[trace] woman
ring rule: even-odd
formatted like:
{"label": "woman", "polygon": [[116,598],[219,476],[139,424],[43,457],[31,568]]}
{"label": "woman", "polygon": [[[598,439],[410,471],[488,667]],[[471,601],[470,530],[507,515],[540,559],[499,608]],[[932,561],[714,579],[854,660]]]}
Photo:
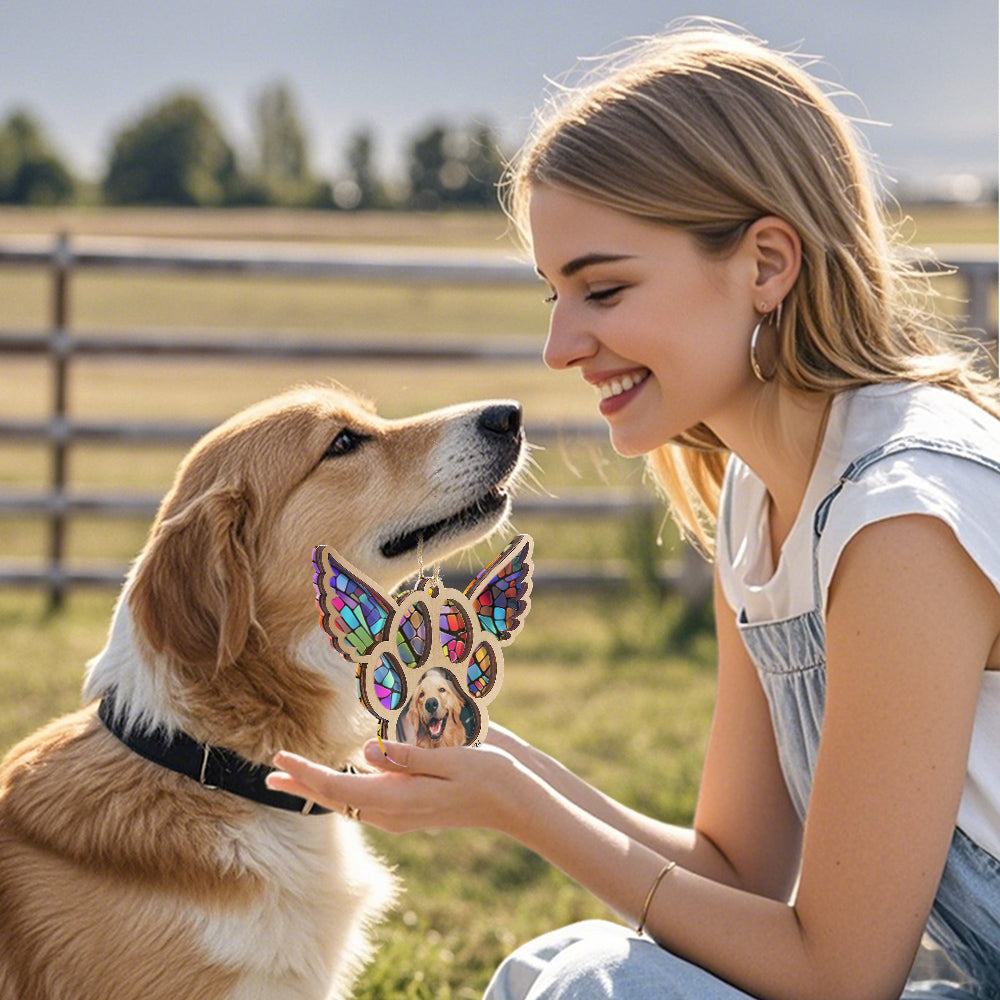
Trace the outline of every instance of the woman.
{"label": "woman", "polygon": [[[526,236],[554,304],[544,360],[555,370],[575,370],[597,389],[613,445],[622,455],[647,455],[684,530],[715,555],[719,675],[718,694],[693,828],[675,828],[612,802],[537,750],[493,726],[485,749],[424,752],[395,744],[368,748],[378,775],[344,775],[280,754],[273,786],[350,811],[389,831],[472,825],[500,829],[551,860],[627,919],[640,934],[601,921],[564,929],[521,947],[497,972],[488,995],[495,998],[737,998],[1000,997],[1000,413],[996,384],[974,373],[971,360],[950,350],[908,293],[909,279],[890,248],[863,158],[848,123],[803,69],[757,43],[713,28],[694,28],[645,41],[597,79],[549,108],[515,166],[509,186],[511,210]],[[925,926],[962,970],[958,984],[906,981]]]}

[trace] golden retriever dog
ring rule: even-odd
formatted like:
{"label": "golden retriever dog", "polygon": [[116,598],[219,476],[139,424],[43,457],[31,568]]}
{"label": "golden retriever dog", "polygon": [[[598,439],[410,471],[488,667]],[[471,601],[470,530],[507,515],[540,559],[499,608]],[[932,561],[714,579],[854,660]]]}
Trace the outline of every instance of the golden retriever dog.
{"label": "golden retriever dog", "polygon": [[465,716],[475,712],[470,699],[462,693],[453,674],[449,670],[435,667],[426,671],[420,679],[414,693],[400,717],[397,733],[401,734],[406,741],[423,748],[464,746],[469,736]]}
{"label": "golden retriever dog", "polygon": [[356,396],[336,386],[301,388],[252,407],[209,433],[185,458],[119,597],[105,649],[90,662],[81,710],[51,723],[13,748],[0,767],[0,1000],[322,1000],[345,995],[369,953],[368,930],[393,899],[394,880],[365,844],[359,823],[264,787],[268,764],[281,747],[342,767],[350,766],[375,728],[355,693],[354,667],[335,653],[318,623],[310,553],[318,541],[333,544],[388,592],[416,571],[418,544],[431,561],[489,535],[507,515],[509,486],[525,452],[519,406],[504,400],[457,406],[409,419],[386,420]]}

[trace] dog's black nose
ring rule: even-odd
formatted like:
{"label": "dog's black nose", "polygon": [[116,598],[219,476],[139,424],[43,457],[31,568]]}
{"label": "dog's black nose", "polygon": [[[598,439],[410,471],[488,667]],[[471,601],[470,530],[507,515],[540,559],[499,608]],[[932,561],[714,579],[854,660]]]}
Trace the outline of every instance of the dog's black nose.
{"label": "dog's black nose", "polygon": [[438,700],[435,698],[430,698],[425,701],[425,707],[427,712],[432,715],[438,710]]}
{"label": "dog's black nose", "polygon": [[489,434],[510,438],[515,438],[521,429],[522,415],[521,405],[514,403],[492,404],[483,410],[478,419],[478,425],[481,430]]}

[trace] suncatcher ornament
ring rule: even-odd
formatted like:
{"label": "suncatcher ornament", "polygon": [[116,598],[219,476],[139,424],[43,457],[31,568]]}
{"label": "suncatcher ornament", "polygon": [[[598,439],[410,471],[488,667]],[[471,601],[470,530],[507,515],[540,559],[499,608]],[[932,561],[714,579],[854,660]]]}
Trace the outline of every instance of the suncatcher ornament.
{"label": "suncatcher ornament", "polygon": [[533,539],[520,534],[461,591],[445,587],[437,576],[424,576],[422,565],[414,588],[393,598],[331,548],[319,544],[313,551],[316,590],[322,625],[336,650],[356,665],[357,694],[365,708],[379,720],[378,736],[430,748],[453,746],[478,746],[487,735],[489,707],[502,686],[504,666],[501,647],[512,642],[530,608]]}

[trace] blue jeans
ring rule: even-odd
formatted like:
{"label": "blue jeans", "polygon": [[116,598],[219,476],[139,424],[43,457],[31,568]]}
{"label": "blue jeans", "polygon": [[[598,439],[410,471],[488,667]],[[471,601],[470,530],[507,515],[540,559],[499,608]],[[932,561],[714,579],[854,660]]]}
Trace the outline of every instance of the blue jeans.
{"label": "blue jeans", "polygon": [[[483,1000],[752,1000],[749,995],[659,947],[648,937],[639,937],[627,927],[593,919],[574,924],[538,937],[515,951],[496,971]],[[901,1000],[931,1000],[936,997],[963,1000],[986,995],[953,982],[937,979],[911,982]]]}

